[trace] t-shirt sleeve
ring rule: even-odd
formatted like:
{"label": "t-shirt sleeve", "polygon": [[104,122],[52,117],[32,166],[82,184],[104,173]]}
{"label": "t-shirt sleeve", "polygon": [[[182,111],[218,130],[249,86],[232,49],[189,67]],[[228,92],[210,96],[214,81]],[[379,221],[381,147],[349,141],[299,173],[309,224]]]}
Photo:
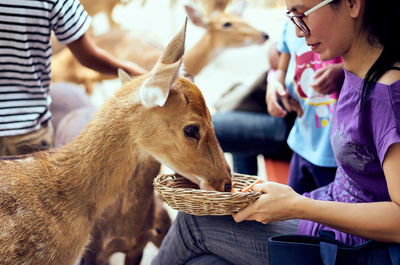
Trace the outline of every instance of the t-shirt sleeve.
{"label": "t-shirt sleeve", "polygon": [[289,49],[287,45],[287,36],[288,26],[289,21],[286,21],[281,37],[280,41],[278,43],[277,48],[280,52],[285,53],[290,53]]}
{"label": "t-shirt sleeve", "polygon": [[[400,104],[392,104],[392,102],[385,102],[385,104],[378,104],[373,108],[376,115],[374,125],[374,135],[376,135],[375,140],[375,144],[377,148],[377,152],[382,166],[386,154],[388,149],[391,145],[396,143],[400,143],[400,132],[397,125],[398,122],[395,114],[399,112]],[[400,82],[397,82],[396,87],[388,86],[388,90],[393,89],[400,90]],[[389,92],[389,96],[393,102],[393,97]]]}
{"label": "t-shirt sleeve", "polygon": [[50,18],[50,23],[51,27],[60,43],[68,44],[78,39],[87,31],[89,27],[91,22],[91,18],[83,7],[78,0],[59,0],[55,2],[52,10]]}
{"label": "t-shirt sleeve", "polygon": [[387,151],[391,145],[396,143],[400,143],[400,135],[396,128],[392,128],[385,136],[381,141],[379,145],[378,146],[378,153],[379,159],[382,165]]}

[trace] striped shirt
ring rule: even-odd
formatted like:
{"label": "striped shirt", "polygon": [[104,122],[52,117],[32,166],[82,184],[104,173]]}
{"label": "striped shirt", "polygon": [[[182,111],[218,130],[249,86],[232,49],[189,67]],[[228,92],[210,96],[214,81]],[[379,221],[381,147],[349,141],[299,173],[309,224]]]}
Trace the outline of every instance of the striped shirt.
{"label": "striped shirt", "polygon": [[0,0],[0,136],[18,135],[27,133],[39,129],[42,124],[51,118],[49,107],[51,100],[49,95],[51,51],[50,40],[50,34],[53,30],[59,41],[65,44],[71,43],[81,37],[89,27],[91,20],[87,13],[83,8],[78,0]]}

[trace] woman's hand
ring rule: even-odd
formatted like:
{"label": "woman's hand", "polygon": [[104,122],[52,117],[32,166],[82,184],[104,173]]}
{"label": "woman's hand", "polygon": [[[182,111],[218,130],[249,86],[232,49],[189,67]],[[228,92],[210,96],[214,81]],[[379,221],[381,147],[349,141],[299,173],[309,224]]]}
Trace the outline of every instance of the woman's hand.
{"label": "woman's hand", "polygon": [[297,193],[289,186],[277,183],[267,181],[263,183],[255,185],[254,191],[263,193],[259,199],[237,213],[233,215],[236,222],[240,222],[244,220],[254,220],[266,224],[270,222],[300,218],[296,212],[297,208],[296,206],[303,197]]}

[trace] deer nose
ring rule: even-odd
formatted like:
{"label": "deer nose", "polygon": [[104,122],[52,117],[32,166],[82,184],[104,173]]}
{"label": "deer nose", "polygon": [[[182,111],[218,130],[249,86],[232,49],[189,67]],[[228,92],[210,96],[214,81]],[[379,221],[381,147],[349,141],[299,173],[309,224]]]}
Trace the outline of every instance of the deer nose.
{"label": "deer nose", "polygon": [[231,192],[232,188],[232,184],[231,183],[227,183],[226,185],[225,183],[224,190],[226,192]]}
{"label": "deer nose", "polygon": [[270,39],[269,38],[269,35],[266,33],[262,33],[263,38],[266,40]]}

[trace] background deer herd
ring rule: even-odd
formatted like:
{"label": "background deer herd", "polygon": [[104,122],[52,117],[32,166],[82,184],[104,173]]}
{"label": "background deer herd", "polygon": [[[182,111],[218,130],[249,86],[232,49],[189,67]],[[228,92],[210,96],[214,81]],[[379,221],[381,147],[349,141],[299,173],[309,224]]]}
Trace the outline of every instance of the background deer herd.
{"label": "background deer herd", "polygon": [[[94,39],[99,45],[119,58],[134,62],[146,69],[150,70],[171,38],[179,29],[187,15],[190,19],[187,26],[186,41],[186,50],[184,60],[187,70],[194,78],[195,84],[201,89],[211,113],[216,111],[214,106],[224,92],[238,82],[248,86],[264,71],[268,68],[267,52],[272,42],[278,40],[284,23],[284,8],[282,0],[188,0],[80,0],[93,19],[91,33]],[[53,43],[52,79],[53,83],[62,82],[72,82],[82,85],[82,90],[87,93],[92,104],[97,107],[101,106],[121,85],[120,80],[101,75],[79,65],[70,52],[55,41]],[[144,265],[149,264],[157,249],[154,245],[158,239],[154,239],[145,249],[143,257],[140,264]],[[110,264],[115,265],[123,264],[123,256],[118,254],[111,257]]]}
{"label": "background deer herd", "polygon": [[[188,14],[185,5],[189,4],[194,10],[197,26],[190,20],[188,26],[186,44],[186,52],[195,45],[206,34],[211,34],[221,42],[208,50],[208,54],[203,53],[203,57],[212,57],[196,75],[196,84],[207,89],[203,91],[209,108],[213,111],[213,106],[221,94],[236,83],[250,84],[264,71],[268,68],[267,52],[272,42],[279,39],[285,18],[282,14],[283,10],[283,0],[159,0],[80,0],[93,18],[92,34],[101,47],[109,51],[120,58],[133,61],[145,68],[150,69],[171,37],[179,28],[183,20]],[[64,50],[59,54],[61,48],[55,41],[53,49],[56,54],[53,59],[52,66],[52,82],[71,81],[84,84],[95,104],[100,105],[110,96],[119,85],[117,80],[111,80],[88,69],[80,69],[73,72],[71,68],[66,72],[64,67],[57,67],[73,61],[71,54]],[[232,26],[224,30],[225,35],[217,36],[218,32],[210,30],[209,25],[201,25],[201,19],[214,23],[215,27],[223,27],[224,22],[232,22]],[[230,19],[222,16],[211,21],[212,8],[219,8],[222,13],[231,15]],[[263,43],[255,37],[256,31],[268,33],[270,40]],[[253,30],[252,35],[245,39],[242,32]],[[218,2],[222,2],[223,10]],[[72,65],[79,65],[76,61]],[[236,42],[243,41],[241,45]],[[231,37],[236,36],[236,40]]]}

